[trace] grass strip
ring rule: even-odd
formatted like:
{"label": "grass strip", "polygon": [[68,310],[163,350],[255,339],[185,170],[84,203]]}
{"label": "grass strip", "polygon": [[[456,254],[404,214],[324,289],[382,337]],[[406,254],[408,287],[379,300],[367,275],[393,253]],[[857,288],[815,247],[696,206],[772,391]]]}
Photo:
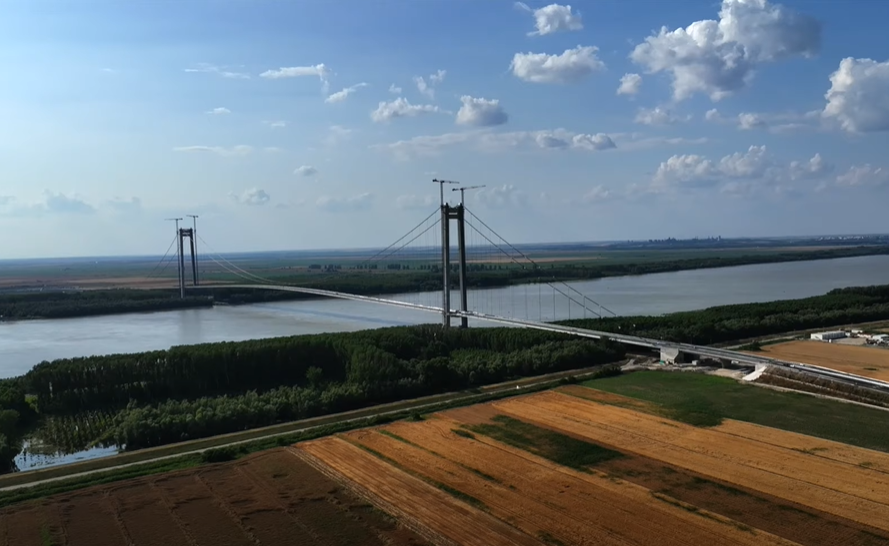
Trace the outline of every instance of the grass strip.
{"label": "grass strip", "polygon": [[705,374],[653,371],[638,371],[613,377],[585,381],[583,385],[594,389],[650,402],[660,407],[667,416],[696,426],[710,426],[726,419],[733,419],[839,442],[865,448],[889,452],[889,411],[796,393],[777,391],[741,383],[733,379]]}
{"label": "grass strip", "polygon": [[498,415],[492,418],[492,423],[467,425],[468,429],[476,433],[485,435],[502,442],[545,458],[563,466],[586,472],[593,465],[624,456],[619,452],[589,442],[581,440],[504,415]]}

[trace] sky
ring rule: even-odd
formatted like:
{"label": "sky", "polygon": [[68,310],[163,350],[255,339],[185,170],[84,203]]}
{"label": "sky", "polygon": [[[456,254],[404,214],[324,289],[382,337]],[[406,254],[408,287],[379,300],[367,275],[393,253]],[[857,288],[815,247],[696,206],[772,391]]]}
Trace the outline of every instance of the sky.
{"label": "sky", "polygon": [[128,0],[9,0],[0,23],[0,258],[163,254],[174,234],[171,218],[197,213],[199,235],[218,252],[386,246],[436,209],[439,197],[434,177],[486,187],[466,192],[466,206],[512,243],[676,238],[886,233],[889,186],[889,39],[885,32],[889,3],[872,0],[729,0],[717,1],[593,0],[560,4],[457,0]]}

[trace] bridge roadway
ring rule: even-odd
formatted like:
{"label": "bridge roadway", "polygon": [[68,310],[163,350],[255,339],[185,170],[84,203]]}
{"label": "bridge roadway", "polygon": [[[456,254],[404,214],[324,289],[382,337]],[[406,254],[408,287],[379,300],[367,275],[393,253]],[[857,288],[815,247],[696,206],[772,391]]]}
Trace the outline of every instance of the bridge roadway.
{"label": "bridge roadway", "polygon": [[[584,329],[548,323],[503,317],[470,311],[451,310],[451,317],[464,317],[516,327],[522,327],[567,334],[592,339],[609,339],[625,344],[654,350],[667,349],[677,349],[682,353],[735,362],[746,365],[755,366],[771,365],[789,368],[813,375],[818,375],[868,388],[889,392],[889,383],[807,364],[786,361],[728,349],[652,339],[617,333]],[[377,297],[357,295],[341,292],[285,285],[263,284],[219,284],[215,285],[202,285],[192,288],[224,288],[263,289],[301,293],[318,296],[385,305],[433,313],[442,315],[442,308]]]}

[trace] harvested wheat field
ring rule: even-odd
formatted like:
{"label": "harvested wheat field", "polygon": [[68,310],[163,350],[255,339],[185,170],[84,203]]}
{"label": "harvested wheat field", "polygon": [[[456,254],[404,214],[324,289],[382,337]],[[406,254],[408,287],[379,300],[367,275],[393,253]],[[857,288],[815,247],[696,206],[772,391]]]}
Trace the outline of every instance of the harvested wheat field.
{"label": "harvested wheat field", "polygon": [[554,390],[493,403],[448,411],[417,422],[399,422],[379,428],[356,431],[295,445],[293,451],[364,497],[433,539],[437,536],[457,544],[669,545],[692,544],[778,544],[870,546],[889,543],[889,454],[737,421],[708,428],[695,427],[659,416],[645,403],[616,408],[621,397],[598,392],[585,399]]}
{"label": "harvested wheat field", "polygon": [[810,340],[804,340],[763,346],[761,351],[775,358],[830,368],[836,370],[881,380],[889,381],[889,350],[876,347],[847,345]]}
{"label": "harvested wheat field", "polygon": [[130,546],[228,546],[309,545],[330,546],[355,544],[404,546],[429,544],[424,539],[353,495],[284,448],[261,453],[236,462],[122,482],[49,498],[0,511],[0,546]]}

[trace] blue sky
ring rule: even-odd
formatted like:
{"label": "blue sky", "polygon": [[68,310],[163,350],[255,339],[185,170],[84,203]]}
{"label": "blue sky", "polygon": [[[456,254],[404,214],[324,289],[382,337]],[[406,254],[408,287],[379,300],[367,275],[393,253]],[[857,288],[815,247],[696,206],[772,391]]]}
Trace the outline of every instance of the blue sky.
{"label": "blue sky", "polygon": [[163,253],[173,233],[165,217],[199,213],[201,235],[219,251],[385,246],[403,234],[438,205],[434,176],[487,187],[468,196],[468,206],[512,242],[603,240],[721,235],[740,236],[884,232],[889,179],[889,44],[880,22],[889,20],[889,3],[866,0],[837,2],[741,0],[676,2],[599,0],[560,4],[457,0],[197,1],[20,1],[6,2],[0,28],[0,121],[0,257],[19,257]]}

